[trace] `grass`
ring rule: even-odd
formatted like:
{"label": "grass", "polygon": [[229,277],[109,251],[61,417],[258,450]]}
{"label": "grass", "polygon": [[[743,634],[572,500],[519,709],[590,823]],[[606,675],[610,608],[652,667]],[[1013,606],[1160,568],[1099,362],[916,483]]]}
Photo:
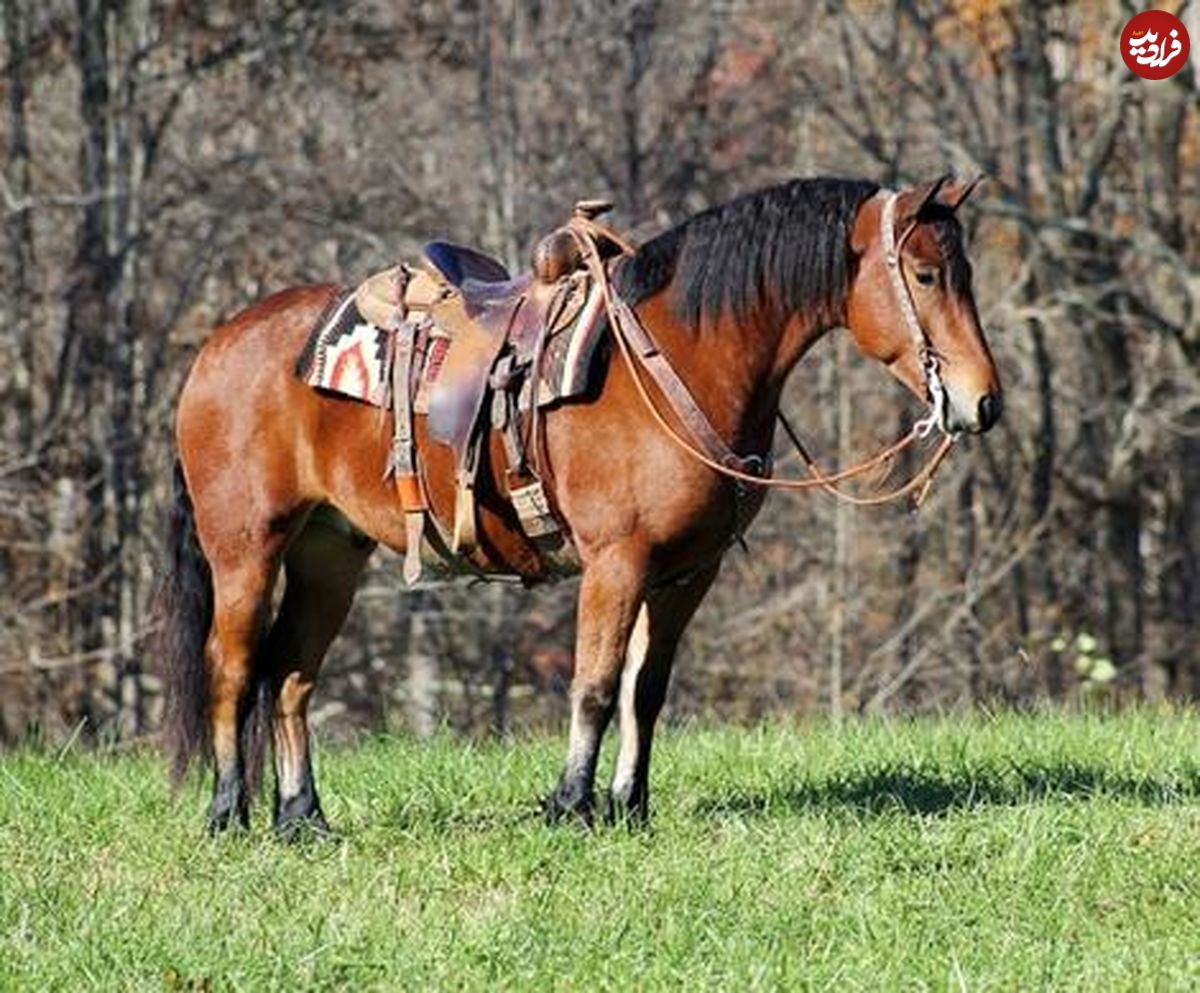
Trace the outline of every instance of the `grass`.
{"label": "grass", "polygon": [[155,756],[10,753],[0,757],[0,990],[516,989],[1180,990],[1200,987],[1200,725],[1192,711],[1142,711],[1110,717],[1053,714],[734,729],[678,729],[663,736],[656,761],[653,828],[644,831],[545,829],[534,814],[533,797],[552,782],[562,742],[555,737],[484,746],[385,738],[319,757],[325,805],[341,838],[289,847],[272,842],[260,822],[251,834],[208,841],[200,829],[205,792],[199,783],[172,801]]}

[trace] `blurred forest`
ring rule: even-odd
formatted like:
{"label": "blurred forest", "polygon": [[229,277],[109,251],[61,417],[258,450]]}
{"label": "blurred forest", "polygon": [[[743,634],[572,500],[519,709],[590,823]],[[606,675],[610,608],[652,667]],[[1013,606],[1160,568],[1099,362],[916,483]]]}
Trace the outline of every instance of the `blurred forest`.
{"label": "blurred forest", "polygon": [[[29,734],[130,739],[153,733],[159,707],[152,645],[154,585],[163,568],[174,401],[193,354],[217,322],[259,297],[294,283],[360,279],[440,236],[482,246],[516,266],[580,196],[614,198],[617,226],[641,239],[735,194],[799,174],[857,175],[892,184],[978,170],[991,178],[964,209],[980,311],[1005,379],[1007,413],[995,432],[962,444],[917,516],[904,506],[854,511],[818,495],[774,495],[691,626],[669,700],[670,712],[744,720],[772,712],[837,714],[1088,696],[1193,697],[1200,688],[1200,140],[1196,57],[1172,79],[1148,84],[1127,71],[1117,50],[1121,27],[1139,8],[1123,2],[888,0],[830,3],[689,0],[364,2],[295,0],[1,0],[0,240],[0,742]],[[559,718],[570,664],[574,582],[536,590],[482,585],[404,592],[395,555],[379,552],[327,665],[313,715],[328,735],[359,727],[493,731]],[[799,366],[785,403],[826,465],[849,462],[899,435],[919,411],[890,379],[835,333]],[[1200,44],[1196,4],[1182,15]]]}

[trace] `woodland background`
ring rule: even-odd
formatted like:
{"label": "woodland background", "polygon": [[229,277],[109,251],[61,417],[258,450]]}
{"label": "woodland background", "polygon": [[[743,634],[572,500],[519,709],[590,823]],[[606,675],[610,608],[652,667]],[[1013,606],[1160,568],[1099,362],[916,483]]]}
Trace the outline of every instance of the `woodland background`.
{"label": "woodland background", "polygon": [[[751,555],[733,552],[687,639],[670,699],[672,712],[748,720],[768,712],[839,713],[1100,697],[1193,697],[1200,688],[1200,106],[1196,59],[1170,80],[1147,84],[1126,71],[1116,45],[1131,4],[944,0],[834,3],[668,0],[337,3],[318,0],[1,0],[0,230],[0,741],[39,734],[130,739],[153,733],[159,707],[152,639],[169,493],[173,403],[192,356],[216,322],[263,294],[301,281],[356,280],[418,250],[433,235],[481,245],[514,263],[584,195],[615,198],[617,225],[642,238],[740,192],[800,174],[863,175],[889,184],[981,170],[991,178],[966,210],[980,310],[1004,376],[1008,410],[996,431],[962,446],[917,517],[902,506],[854,512],[818,496],[773,496],[750,534]],[[570,656],[574,583],[533,591],[485,585],[404,593],[395,557],[379,553],[328,664],[315,712],[327,735],[355,727],[454,728],[477,734],[559,717]],[[835,334],[800,365],[786,402],[828,465],[893,439],[917,412],[896,386]],[[1183,15],[1200,45],[1196,5]]]}

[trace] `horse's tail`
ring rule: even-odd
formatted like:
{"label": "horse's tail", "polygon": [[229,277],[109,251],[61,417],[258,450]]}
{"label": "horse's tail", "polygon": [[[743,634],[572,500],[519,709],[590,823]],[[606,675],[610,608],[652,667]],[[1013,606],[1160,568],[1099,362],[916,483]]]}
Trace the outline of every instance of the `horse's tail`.
{"label": "horse's tail", "polygon": [[159,643],[165,702],[163,721],[164,741],[171,765],[172,780],[177,786],[197,756],[207,756],[210,749],[209,692],[205,658],[205,647],[213,619],[213,587],[211,570],[197,539],[193,508],[180,463],[177,458],[174,468],[174,495],[169,524],[170,568],[160,591],[163,621]]}
{"label": "horse's tail", "polygon": [[[174,465],[174,495],[169,524],[170,567],[159,592],[163,621],[158,644],[164,688],[163,740],[168,754],[173,785],[178,786],[196,758],[207,759],[211,753],[211,737],[209,683],[205,651],[214,616],[214,596],[211,569],[197,538],[193,506],[179,460]],[[274,702],[270,681],[261,673],[256,673],[247,710],[242,719],[240,742],[246,787],[252,795],[260,790]]]}

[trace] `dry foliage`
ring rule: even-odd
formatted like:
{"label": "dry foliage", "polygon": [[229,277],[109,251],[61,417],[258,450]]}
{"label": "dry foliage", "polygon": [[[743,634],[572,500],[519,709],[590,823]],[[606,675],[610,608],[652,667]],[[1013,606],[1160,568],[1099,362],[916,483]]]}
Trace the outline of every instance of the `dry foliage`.
{"label": "dry foliage", "polygon": [[[1156,85],[1132,78],[1116,52],[1124,5],[933,0],[817,5],[631,0],[602,5],[506,0],[485,4],[219,0],[3,0],[0,142],[0,321],[0,741],[35,726],[133,737],[154,729],[157,687],[147,645],[170,472],[172,403],[191,356],[215,322],[258,296],[298,281],[354,280],[416,250],[431,235],[478,243],[513,262],[582,195],[610,195],[622,205],[618,223],[643,237],[737,192],[800,173],[858,174],[893,183],[979,169],[991,178],[969,212],[977,297],[1006,381],[1008,409],[1001,428],[961,451],[918,518],[900,509],[851,513],[819,498],[774,497],[696,620],[672,695],[676,709],[747,717],[775,709],[875,709],[1104,692],[1190,695],[1200,682],[1200,270],[1200,133],[1194,68]],[[445,717],[462,729],[501,728],[556,712],[551,688],[569,671],[572,585],[528,594],[505,586],[403,594],[394,558],[381,554],[328,668],[322,715],[344,725],[378,724],[395,713],[420,730]],[[914,412],[903,396],[831,338],[797,372],[787,402],[826,463],[891,438]]]}

